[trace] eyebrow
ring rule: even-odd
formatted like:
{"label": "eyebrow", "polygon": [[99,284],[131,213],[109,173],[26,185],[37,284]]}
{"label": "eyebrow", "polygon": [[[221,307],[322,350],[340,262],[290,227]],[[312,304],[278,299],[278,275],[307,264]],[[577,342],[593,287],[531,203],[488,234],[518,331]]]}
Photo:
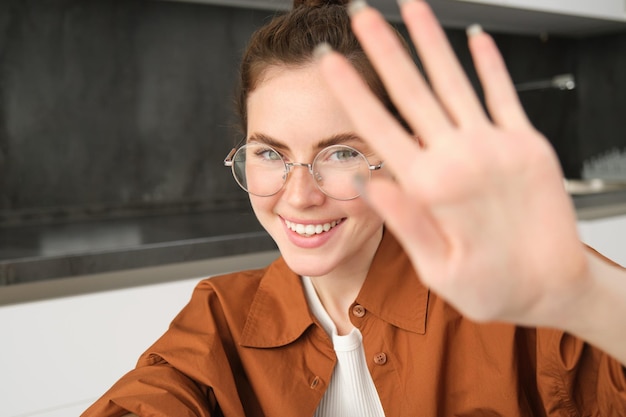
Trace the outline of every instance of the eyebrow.
{"label": "eyebrow", "polygon": [[[315,146],[316,149],[322,149],[334,145],[344,144],[347,142],[354,142],[365,143],[362,139],[353,133],[345,132],[347,133],[339,133],[323,139],[319,141]],[[246,142],[254,141],[263,143],[274,148],[283,149],[289,149],[289,146],[282,142],[268,135],[261,133],[252,133]]]}

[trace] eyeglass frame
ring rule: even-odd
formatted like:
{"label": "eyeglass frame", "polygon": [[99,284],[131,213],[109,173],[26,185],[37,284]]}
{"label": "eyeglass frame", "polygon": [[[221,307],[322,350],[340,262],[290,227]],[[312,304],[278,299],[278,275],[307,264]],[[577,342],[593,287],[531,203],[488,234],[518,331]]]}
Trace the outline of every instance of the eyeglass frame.
{"label": "eyeglass frame", "polygon": [[[281,154],[277,150],[270,146],[261,142],[252,141],[238,145],[230,150],[223,162],[225,167],[230,167],[233,177],[238,185],[245,191],[250,194],[260,197],[270,197],[275,195],[281,191],[287,182],[292,167],[306,167],[308,171],[311,175],[317,188],[326,196],[335,200],[342,201],[349,201],[357,198],[362,194],[360,193],[353,197],[343,199],[334,197],[328,194],[317,182],[313,171],[313,165],[320,154],[330,148],[335,147],[344,147],[359,154],[365,160],[370,175],[368,179],[371,178],[371,172],[379,170],[384,166],[384,160],[378,164],[372,165],[364,154],[357,149],[351,146],[343,144],[338,144],[330,145],[322,149],[316,154],[311,163],[291,162],[286,162]],[[238,151],[251,143],[265,146],[277,154],[280,158],[285,168],[285,178],[280,188],[275,192],[271,194],[263,195],[256,194],[251,192],[242,185],[235,174],[235,166],[233,158]]]}

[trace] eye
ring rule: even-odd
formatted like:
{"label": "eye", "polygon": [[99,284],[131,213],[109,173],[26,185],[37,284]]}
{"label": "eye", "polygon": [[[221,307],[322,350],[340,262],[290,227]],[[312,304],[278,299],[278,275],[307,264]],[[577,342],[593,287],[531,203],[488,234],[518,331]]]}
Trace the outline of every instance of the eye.
{"label": "eye", "polygon": [[281,160],[281,158],[280,154],[271,148],[264,147],[260,147],[257,149],[255,149],[254,156],[263,160],[267,160],[272,161]]}
{"label": "eye", "polygon": [[355,150],[350,148],[341,148],[334,150],[329,156],[330,161],[349,161],[359,157],[359,153]]}

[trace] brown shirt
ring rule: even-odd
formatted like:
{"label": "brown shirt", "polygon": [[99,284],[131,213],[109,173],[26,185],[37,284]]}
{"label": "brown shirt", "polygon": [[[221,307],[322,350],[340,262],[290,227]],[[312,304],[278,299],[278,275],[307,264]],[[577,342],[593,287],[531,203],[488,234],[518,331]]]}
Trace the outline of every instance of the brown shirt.
{"label": "brown shirt", "polygon": [[[466,319],[420,283],[405,253],[391,234],[386,231],[366,280],[351,310],[352,323],[360,329],[369,369],[387,416],[626,416],[626,378],[619,362],[579,340],[560,331],[522,328],[504,324],[476,324]],[[199,283],[189,303],[174,320],[169,329],[140,359],[136,368],[123,377],[101,398],[84,413],[84,417],[123,415],[129,411],[141,416],[272,416],[312,416],[330,380],[336,360],[331,340],[309,310],[300,279],[280,258],[265,269],[241,272],[208,279]]]}

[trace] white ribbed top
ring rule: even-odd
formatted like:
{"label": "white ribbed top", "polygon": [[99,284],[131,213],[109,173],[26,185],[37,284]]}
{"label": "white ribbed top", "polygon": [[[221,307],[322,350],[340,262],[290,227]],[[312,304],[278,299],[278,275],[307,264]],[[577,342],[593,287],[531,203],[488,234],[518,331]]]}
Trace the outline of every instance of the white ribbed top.
{"label": "white ribbed top", "polygon": [[327,389],[315,413],[315,417],[384,417],[384,413],[380,399],[367,366],[362,341],[362,335],[356,327],[347,335],[339,336],[335,325],[323,306],[309,277],[302,277],[305,292],[310,308],[327,333],[331,336],[338,361]]}

